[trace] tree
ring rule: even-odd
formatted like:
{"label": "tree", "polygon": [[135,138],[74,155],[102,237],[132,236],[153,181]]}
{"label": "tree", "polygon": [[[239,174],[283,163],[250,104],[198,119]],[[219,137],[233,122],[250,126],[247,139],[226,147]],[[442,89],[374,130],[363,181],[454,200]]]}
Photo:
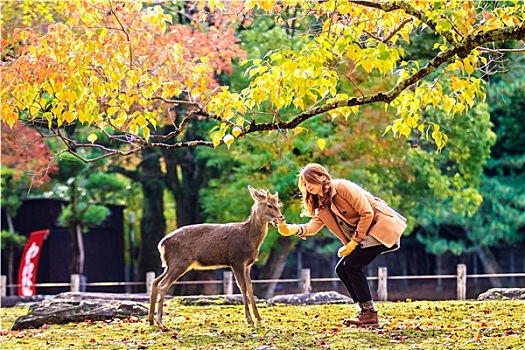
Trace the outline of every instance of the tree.
{"label": "tree", "polygon": [[49,164],[49,160],[53,154],[50,148],[46,143],[42,135],[32,128],[19,124],[11,128],[6,124],[2,122],[1,127],[1,138],[2,142],[1,153],[1,161],[3,169],[9,169],[7,172],[11,175],[15,183],[5,184],[2,189],[7,192],[11,188],[16,189],[19,194],[24,192],[24,189],[19,188],[22,183],[26,186],[25,190],[32,185],[39,187],[50,180],[50,176],[58,170],[57,164]]}
{"label": "tree", "polygon": [[[8,280],[8,284],[14,284],[14,265],[15,267],[14,259],[15,253],[21,249],[25,244],[26,240],[27,240],[25,236],[19,234],[13,230],[1,230],[1,246],[2,250],[6,250],[8,253],[8,271],[7,276]],[[16,295],[14,287],[10,287],[10,295]]]}
{"label": "tree", "polygon": [[[1,116],[10,126],[23,120],[39,127],[46,124],[52,134],[63,141],[67,150],[87,162],[114,155],[128,155],[149,147],[175,148],[228,145],[244,135],[263,131],[296,129],[312,118],[327,114],[334,118],[349,118],[365,105],[381,103],[396,113],[396,118],[386,130],[405,137],[418,130],[433,140],[441,150],[448,139],[437,123],[422,116],[420,111],[427,106],[461,117],[472,105],[475,97],[484,98],[483,83],[476,71],[491,65],[491,58],[485,54],[499,51],[489,46],[500,41],[520,40],[525,36],[524,5],[519,2],[500,2],[486,7],[479,1],[412,2],[332,1],[310,1],[279,2],[273,1],[235,2],[221,1],[195,2],[191,12],[182,13],[202,29],[214,21],[216,12],[233,13],[228,24],[248,26],[248,18],[261,14],[273,16],[277,24],[298,35],[308,36],[309,42],[296,50],[284,48],[268,52],[263,58],[248,62],[246,72],[251,79],[248,87],[239,93],[232,93],[227,86],[214,86],[210,57],[191,57],[183,46],[165,40],[172,17],[159,6],[146,6],[139,2],[119,4],[108,2],[71,1],[62,9],[63,21],[50,24],[45,34],[29,28],[15,30],[2,45],[14,51],[2,67],[2,100],[10,102],[2,105]],[[352,95],[339,92],[340,81],[351,82],[355,70],[396,78],[388,89],[371,92],[357,86],[359,93]],[[425,28],[435,33],[434,53],[428,59],[404,61],[406,47]],[[185,132],[190,120],[216,122],[208,139],[176,140]],[[63,134],[62,127],[71,123],[83,123],[99,129],[84,139],[70,139]],[[188,107],[181,123],[175,123],[166,111],[181,104]],[[102,156],[86,159],[77,150],[88,147],[104,151]],[[163,122],[173,126],[173,132],[155,133],[156,126]],[[212,34],[223,37],[232,35],[231,27],[223,26]],[[96,141],[103,133],[115,142],[109,147]],[[354,62],[354,71],[340,71],[340,62]],[[444,84],[451,84],[454,90],[445,92]],[[296,109],[287,114],[282,113],[288,106]],[[114,146],[123,143],[129,145],[125,150]],[[297,31],[306,26],[308,30],[302,33]],[[11,2],[3,6],[20,6]]]}
{"label": "tree", "polygon": [[[492,146],[490,159],[486,162],[471,162],[475,166],[484,168],[477,171],[481,173],[476,187],[483,199],[478,210],[467,216],[446,208],[446,201],[438,210],[440,215],[434,215],[434,220],[423,222],[423,226],[433,234],[418,236],[432,253],[439,255],[450,252],[456,255],[471,253],[477,255],[486,273],[501,273],[500,263],[491,249],[504,245],[512,247],[523,243],[523,231],[525,227],[525,203],[523,199],[525,194],[525,175],[523,137],[523,112],[525,105],[525,80],[521,77],[515,77],[515,80],[509,83],[504,81],[494,83],[489,90],[490,121],[498,138],[489,142]],[[466,140],[473,145],[469,147],[460,144],[458,149],[464,156],[483,149],[479,143],[484,135],[478,133]],[[491,278],[491,284],[495,287],[502,287],[502,281],[497,278]],[[479,123],[483,118],[476,118],[475,123]],[[437,205],[432,207],[435,211]],[[486,121],[488,116],[483,116]]]}
{"label": "tree", "polygon": [[100,224],[109,216],[110,210],[106,205],[111,204],[119,204],[126,196],[127,183],[113,175],[94,171],[93,167],[68,154],[63,154],[59,159],[60,171],[56,174],[56,179],[67,184],[64,188],[55,189],[55,194],[63,191],[63,197],[70,202],[63,208],[58,216],[59,223],[67,227],[71,235],[72,251],[71,273],[83,276],[84,264],[84,254],[83,233]]}
{"label": "tree", "polygon": [[[211,169],[207,169],[204,165],[206,161],[200,158],[196,149],[190,147],[179,149],[159,149],[147,148],[138,153],[141,159],[137,169],[127,169],[114,167],[114,169],[140,184],[143,192],[143,213],[141,221],[142,245],[139,268],[142,276],[148,271],[157,271],[160,267],[157,248],[158,241],[164,236],[167,227],[165,221],[163,195],[165,188],[170,191],[175,201],[174,206],[176,225],[170,225],[169,229],[203,221],[198,195],[200,188],[206,186],[208,178],[214,175]],[[186,2],[184,6],[180,4],[172,4],[175,8],[166,7],[166,10],[174,16],[179,23],[173,24],[168,32],[158,41],[151,43],[152,47],[160,45],[161,49],[167,42],[176,43],[185,48],[185,60],[192,61],[206,56],[212,69],[213,76],[209,83],[214,86],[218,85],[215,77],[219,76],[223,79],[232,72],[232,58],[236,56],[244,56],[244,52],[240,49],[236,38],[230,35],[220,37],[215,34],[221,30],[222,16],[214,16],[213,21],[205,31],[192,27],[188,20],[192,11]],[[173,125],[183,123],[186,112],[186,105],[181,105],[166,111],[171,121],[167,124],[162,122],[156,126],[159,133],[173,133],[177,132]],[[192,140],[195,135],[207,135],[209,128],[206,121],[198,120],[190,120],[187,124],[186,131],[177,138],[166,142],[174,144],[177,140]],[[194,272],[186,276],[198,274],[209,274],[214,272]],[[204,285],[208,288],[215,288],[211,285]],[[166,206],[166,210],[171,210],[171,206]],[[207,293],[202,290],[196,293]]]}
{"label": "tree", "polygon": [[[1,206],[5,212],[7,221],[7,230],[2,230],[1,236],[2,250],[7,250],[8,262],[8,272],[7,276],[9,284],[14,284],[14,253],[25,245],[26,237],[16,231],[13,220],[31,186],[39,188],[50,181],[49,176],[57,171],[56,164],[49,166],[49,160],[52,154],[50,149],[41,136],[36,131],[21,124],[14,126],[12,130],[2,122],[1,133],[2,144],[1,151],[1,187],[2,191]],[[9,293],[14,296],[14,287]]]}

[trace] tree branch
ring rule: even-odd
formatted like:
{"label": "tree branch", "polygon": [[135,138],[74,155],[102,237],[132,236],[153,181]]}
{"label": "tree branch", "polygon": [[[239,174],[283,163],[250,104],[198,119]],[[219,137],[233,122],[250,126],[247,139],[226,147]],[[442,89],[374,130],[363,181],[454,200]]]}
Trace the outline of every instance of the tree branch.
{"label": "tree branch", "polygon": [[506,40],[519,40],[525,36],[525,21],[518,25],[489,31],[469,36],[463,41],[440,53],[418,71],[397,84],[396,86],[386,93],[382,92],[366,97],[353,98],[346,100],[342,100],[320,106],[303,112],[288,122],[270,123],[257,124],[253,122],[244,130],[242,134],[258,131],[281,129],[291,129],[296,127],[307,119],[340,107],[360,106],[379,102],[390,103],[406,89],[435,71],[442,65],[456,56],[464,58],[473,50],[488,43]]}
{"label": "tree branch", "polygon": [[[398,10],[402,10],[406,13],[416,18],[427,25],[431,29],[436,32],[437,22],[432,20],[421,11],[419,11],[412,7],[408,1],[396,1],[389,3],[376,2],[361,0],[350,0],[349,2],[359,5],[372,8],[378,9],[386,12],[390,12]],[[450,32],[445,32],[440,34],[450,43],[454,43],[455,42]]]}
{"label": "tree branch", "polygon": [[[452,60],[456,57],[465,58],[475,49],[490,43],[511,40],[521,40],[525,35],[525,21],[517,25],[467,36],[459,43],[449,43],[451,47],[439,53],[424,66],[412,75],[401,81],[388,92],[381,92],[368,96],[355,97],[345,100],[341,100],[319,106],[314,107],[300,113],[289,121],[277,121],[269,123],[256,123],[254,119],[249,125],[241,128],[241,133],[238,137],[251,133],[262,131],[292,129],[311,118],[337,108],[366,105],[378,102],[390,103],[405,90],[437,70],[441,65]],[[116,155],[127,156],[149,147],[160,147],[168,150],[173,149],[198,146],[215,147],[213,142],[202,140],[193,140],[171,144],[163,142],[157,142],[147,143],[143,138],[128,139],[118,138],[119,140],[135,146],[126,151],[122,151],[97,144],[76,143],[58,132],[56,136],[60,137],[66,146],[68,151],[83,161],[88,163],[93,162]],[[200,109],[191,112],[181,123],[175,131],[165,135],[151,135],[151,140],[158,139],[166,141],[182,133],[188,125],[190,119],[196,116],[212,119],[234,126],[235,124],[224,120],[219,116]],[[106,154],[90,159],[86,158],[76,152],[77,148],[97,148]],[[372,7],[388,5],[361,1],[353,1],[356,3],[367,4]],[[180,103],[186,101],[170,100],[158,98],[168,103]],[[186,103],[186,104],[199,106],[194,103]]]}

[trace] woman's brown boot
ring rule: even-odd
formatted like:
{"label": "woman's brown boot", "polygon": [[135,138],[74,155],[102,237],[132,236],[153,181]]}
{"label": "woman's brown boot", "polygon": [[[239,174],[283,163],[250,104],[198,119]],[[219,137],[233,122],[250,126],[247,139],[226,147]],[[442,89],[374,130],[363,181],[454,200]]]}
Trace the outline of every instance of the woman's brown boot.
{"label": "woman's brown boot", "polygon": [[363,309],[360,313],[357,318],[346,320],[342,323],[348,326],[352,325],[361,326],[368,326],[375,327],[379,326],[378,318],[378,314],[377,311],[373,311],[365,309]]}

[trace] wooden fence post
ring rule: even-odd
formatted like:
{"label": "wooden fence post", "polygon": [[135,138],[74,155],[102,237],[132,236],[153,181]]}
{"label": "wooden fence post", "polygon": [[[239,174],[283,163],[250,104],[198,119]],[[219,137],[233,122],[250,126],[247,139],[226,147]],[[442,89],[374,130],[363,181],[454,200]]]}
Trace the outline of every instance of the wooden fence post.
{"label": "wooden fence post", "polygon": [[1,297],[5,297],[6,295],[7,275],[1,275],[0,284],[0,295]]}
{"label": "wooden fence post", "polygon": [[153,281],[155,278],[155,272],[151,272],[151,271],[146,273],[146,291],[148,295],[151,294],[151,290],[152,290],[151,286]]}
{"label": "wooden fence post", "polygon": [[466,265],[464,264],[458,264],[457,267],[457,299],[460,300],[466,300],[466,293],[467,285],[466,287],[467,278],[467,274]]}
{"label": "wooden fence post", "polygon": [[223,278],[223,294],[228,295],[233,295],[233,275],[232,271],[224,271]]}
{"label": "wooden fence post", "polygon": [[310,269],[302,269],[301,272],[301,289],[302,293],[310,293],[311,291],[311,284]]}
{"label": "wooden fence post", "polygon": [[387,279],[387,267],[378,267],[378,301],[386,301],[388,300]]}
{"label": "wooden fence post", "polygon": [[78,274],[72,274],[70,277],[70,291],[73,292],[79,292],[80,290],[80,275]]}

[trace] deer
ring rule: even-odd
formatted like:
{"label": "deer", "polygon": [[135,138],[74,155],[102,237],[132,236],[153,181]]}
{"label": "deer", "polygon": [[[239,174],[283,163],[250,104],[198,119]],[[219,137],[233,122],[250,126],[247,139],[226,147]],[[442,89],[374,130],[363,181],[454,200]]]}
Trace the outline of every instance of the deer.
{"label": "deer", "polygon": [[[257,190],[248,185],[249,191],[254,202],[250,215],[245,222],[217,223],[206,223],[183,226],[165,236],[158,244],[158,248],[164,270],[162,274],[155,278],[151,285],[150,304],[148,318],[150,325],[156,324],[163,329],[167,329],[162,322],[164,298],[169,288],[174,283],[188,271],[225,268],[231,268],[242,296],[246,321],[250,324],[254,323],[248,304],[252,307],[254,315],[258,321],[262,320],[255,303],[250,275],[251,267],[258,257],[260,247],[268,232],[268,223],[276,227],[285,217],[281,214],[277,191],[273,196],[267,189]],[[155,309],[156,315],[154,323]]]}

